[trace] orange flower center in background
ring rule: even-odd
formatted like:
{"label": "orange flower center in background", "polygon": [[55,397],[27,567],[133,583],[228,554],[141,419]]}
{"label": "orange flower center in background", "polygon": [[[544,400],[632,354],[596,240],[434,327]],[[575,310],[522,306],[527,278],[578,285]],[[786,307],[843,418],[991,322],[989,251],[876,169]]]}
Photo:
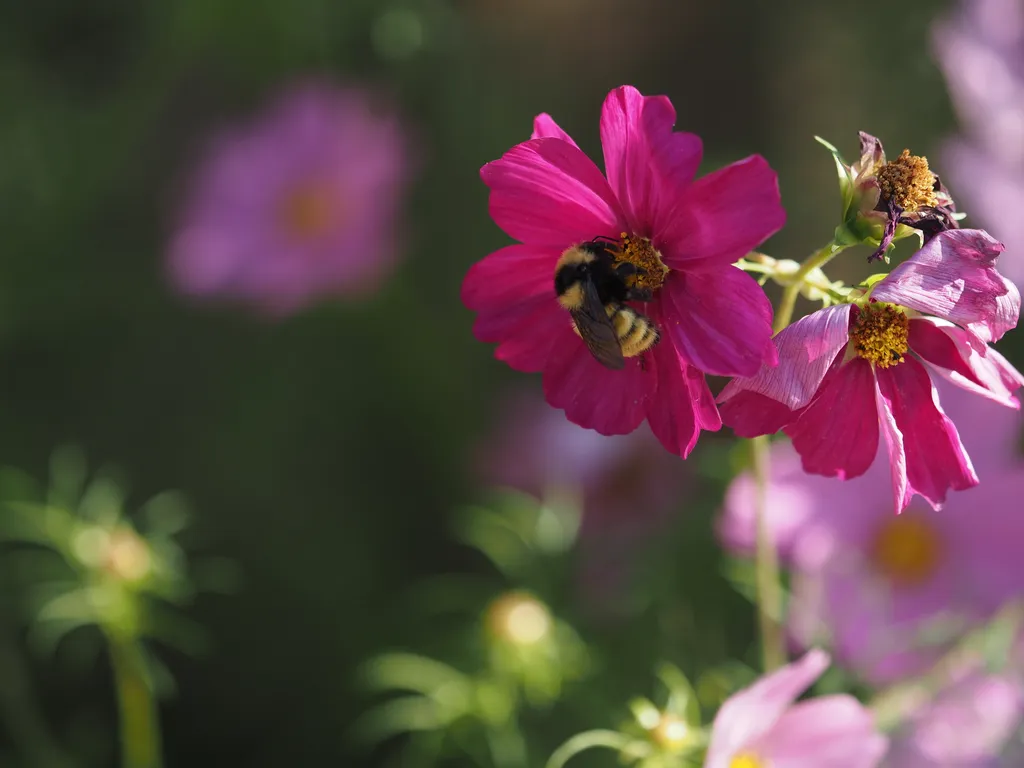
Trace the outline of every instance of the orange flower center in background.
{"label": "orange flower center in background", "polygon": [[760,759],[756,754],[749,752],[744,752],[732,758],[729,764],[729,768],[768,768],[768,763]]}
{"label": "orange flower center in background", "polygon": [[887,368],[902,362],[908,349],[909,320],[905,313],[890,304],[870,303],[861,307],[856,321],[850,332],[850,341],[857,355],[882,368]]}
{"label": "orange flower center in background", "polygon": [[892,584],[900,586],[914,586],[927,581],[939,565],[942,555],[942,542],[936,530],[925,520],[918,516],[905,515],[891,516],[876,533],[871,550],[871,558],[877,568]]}
{"label": "orange flower center in background", "polygon": [[304,241],[320,237],[333,229],[337,221],[336,207],[337,199],[335,193],[328,185],[318,182],[310,182],[291,188],[281,199],[278,213],[280,221],[286,232],[297,240]]}
{"label": "orange flower center in background", "polygon": [[882,166],[877,173],[881,199],[885,201],[891,200],[908,212],[918,211],[922,208],[934,207],[937,201],[934,193],[935,175],[930,171],[927,157],[911,155],[908,149],[904,149],[898,158]]}
{"label": "orange flower center in background", "polygon": [[653,247],[649,238],[633,236],[623,232],[620,236],[619,252],[616,256],[616,265],[625,262],[635,265],[638,270],[636,274],[626,279],[627,286],[633,288],[655,290],[661,287],[669,270],[662,261],[660,252]]}

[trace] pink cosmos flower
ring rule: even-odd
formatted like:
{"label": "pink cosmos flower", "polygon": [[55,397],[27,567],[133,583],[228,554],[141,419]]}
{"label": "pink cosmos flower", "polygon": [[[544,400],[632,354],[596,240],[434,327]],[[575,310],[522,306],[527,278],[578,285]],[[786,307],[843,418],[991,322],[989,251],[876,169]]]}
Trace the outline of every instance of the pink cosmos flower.
{"label": "pink cosmos flower", "polygon": [[1017,410],[1020,403],[1012,393],[1024,383],[1024,377],[989,345],[1018,323],[1021,297],[1015,286],[996,272],[995,262],[1003,246],[981,230],[950,230],[940,234],[874,286],[868,303],[832,306],[804,317],[778,334],[779,367],[762,369],[756,376],[730,381],[719,397],[725,422],[741,436],[768,434],[783,428],[801,456],[805,472],[848,479],[864,474],[875,458],[881,430],[889,453],[896,511],[904,510],[917,493],[939,509],[949,489],[963,490],[979,481],[954,425],[940,407],[931,376],[936,374],[963,388]]}
{"label": "pink cosmos flower", "polygon": [[172,281],[184,293],[195,296],[222,296],[251,303],[271,315],[285,315],[326,296],[367,294],[375,290],[396,263],[395,233],[401,195],[409,174],[409,157],[401,128],[395,116],[374,113],[370,95],[355,89],[335,89],[322,84],[304,84],[287,91],[248,124],[228,131],[213,143],[193,179],[192,188],[170,248],[168,268]]}
{"label": "pink cosmos flower", "polygon": [[[883,449],[866,474],[844,483],[803,473],[793,447],[783,442],[773,446],[766,509],[766,525],[793,574],[789,619],[789,634],[800,648],[829,644],[838,662],[872,684],[885,684],[928,669],[968,630],[986,621],[1008,600],[1024,597],[1024,565],[1021,561],[1019,543],[1024,537],[1024,523],[1017,500],[1024,494],[1024,461],[1008,461],[1005,444],[984,450],[980,434],[974,433],[982,457],[1000,461],[989,468],[984,483],[969,493],[954,493],[939,513],[918,499],[900,516],[893,515],[887,454]],[[754,552],[755,531],[753,509],[742,477],[734,482],[717,528],[727,548],[746,555]]]}
{"label": "pink cosmos flower", "polygon": [[[482,168],[481,176],[490,188],[490,213],[497,224],[519,243],[496,251],[471,268],[462,286],[463,303],[478,314],[473,329],[478,340],[499,344],[494,355],[518,371],[542,372],[546,399],[573,422],[606,435],[630,433],[646,419],[655,435],[669,451],[685,456],[693,449],[701,429],[718,430],[722,424],[703,374],[753,375],[763,363],[771,366],[777,360],[771,338],[772,308],[755,280],[731,265],[784,224],[776,176],[761,156],[753,156],[694,181],[703,150],[698,136],[672,132],[676,113],[666,96],[645,97],[632,87],[621,87],[608,94],[600,120],[607,178],[546,113],[535,120],[533,137]],[[558,304],[554,287],[555,265],[565,250],[598,237],[615,244],[619,261],[637,266],[653,299],[636,307],[660,329],[662,341],[641,355],[627,358],[625,369],[615,371],[600,365],[574,330],[569,314]]]}
{"label": "pink cosmos flower", "polygon": [[887,750],[888,740],[877,731],[872,714],[850,695],[829,695],[794,703],[799,695],[817,680],[829,665],[829,655],[820,650],[811,650],[800,659],[764,677],[749,687],[731,696],[722,706],[713,723],[705,768],[862,768],[877,766]]}

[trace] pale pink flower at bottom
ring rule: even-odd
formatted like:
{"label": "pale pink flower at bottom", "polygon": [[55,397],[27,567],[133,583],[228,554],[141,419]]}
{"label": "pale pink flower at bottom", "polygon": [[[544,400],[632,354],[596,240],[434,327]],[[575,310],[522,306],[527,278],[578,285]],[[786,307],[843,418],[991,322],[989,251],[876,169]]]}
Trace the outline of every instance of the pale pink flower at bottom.
{"label": "pale pink flower at bottom", "polygon": [[830,663],[829,655],[815,648],[800,659],[768,675],[730,697],[722,706],[713,723],[705,768],[871,768],[878,765],[887,750],[888,740],[877,731],[872,714],[855,699],[847,695],[829,695],[795,703],[797,698],[820,677]]}

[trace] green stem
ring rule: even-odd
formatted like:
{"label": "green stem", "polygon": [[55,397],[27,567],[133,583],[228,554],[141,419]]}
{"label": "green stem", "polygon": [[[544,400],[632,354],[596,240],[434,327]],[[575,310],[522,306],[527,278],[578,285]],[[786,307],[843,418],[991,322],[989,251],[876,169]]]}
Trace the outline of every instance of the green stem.
{"label": "green stem", "polygon": [[792,282],[785,287],[778,309],[775,314],[773,332],[777,333],[788,326],[792,320],[796,300],[808,274],[817,268],[821,268],[848,246],[833,243],[829,243],[806,260],[792,277]]}
{"label": "green stem", "polygon": [[756,537],[755,568],[756,599],[764,672],[770,672],[785,664],[785,649],[783,629],[781,622],[783,596],[780,580],[778,557],[767,523],[767,491],[769,479],[770,445],[768,435],[753,438],[750,442],[752,463],[755,486],[755,515]]}
{"label": "green stem", "polygon": [[141,647],[137,640],[108,635],[110,655],[118,698],[123,768],[161,768],[161,740],[158,710],[150,677],[146,667]]}
{"label": "green stem", "polygon": [[573,736],[568,740],[553,753],[546,764],[546,768],[562,768],[571,758],[588,749],[603,747],[621,752],[635,743],[635,739],[625,734],[609,730],[592,730]]}

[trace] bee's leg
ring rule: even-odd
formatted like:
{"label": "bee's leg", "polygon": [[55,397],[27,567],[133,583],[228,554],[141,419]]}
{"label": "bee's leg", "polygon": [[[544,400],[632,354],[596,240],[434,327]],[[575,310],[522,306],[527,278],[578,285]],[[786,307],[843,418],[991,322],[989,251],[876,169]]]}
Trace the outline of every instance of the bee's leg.
{"label": "bee's leg", "polygon": [[646,302],[651,300],[653,295],[651,289],[647,288],[631,288],[627,290],[626,300]]}

